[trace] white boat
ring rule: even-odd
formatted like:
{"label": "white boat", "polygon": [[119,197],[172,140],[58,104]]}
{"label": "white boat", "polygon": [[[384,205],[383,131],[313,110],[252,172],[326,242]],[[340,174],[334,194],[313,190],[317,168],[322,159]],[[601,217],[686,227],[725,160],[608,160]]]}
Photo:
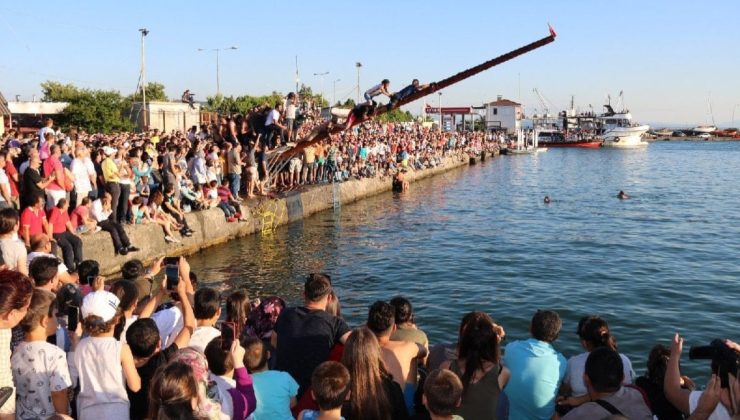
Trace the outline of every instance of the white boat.
{"label": "white boat", "polygon": [[517,132],[517,140],[516,147],[508,150],[507,154],[519,155],[530,154],[534,154],[547,151],[547,147],[538,147],[539,139],[538,141],[539,131],[536,127],[533,131],[528,129],[526,133],[524,129],[519,129]]}
{"label": "white boat", "polygon": [[614,112],[610,105],[605,105],[607,112],[600,117],[602,124],[603,132],[601,136],[604,142],[603,147],[622,148],[636,148],[645,147],[649,144],[641,138],[651,128],[647,125],[641,125],[633,122],[632,117],[629,111]]}
{"label": "white boat", "polygon": [[713,125],[701,125],[703,126],[698,126],[693,128],[692,130],[697,133],[711,133],[717,130],[717,127]]}

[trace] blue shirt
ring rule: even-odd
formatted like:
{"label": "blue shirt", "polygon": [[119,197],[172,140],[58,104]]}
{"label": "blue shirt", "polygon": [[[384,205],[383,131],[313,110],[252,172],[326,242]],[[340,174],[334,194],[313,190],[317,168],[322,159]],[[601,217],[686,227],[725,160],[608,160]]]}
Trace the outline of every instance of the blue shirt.
{"label": "blue shirt", "polygon": [[290,399],[296,396],[298,391],[299,385],[287,372],[269,370],[252,374],[253,383],[255,395],[257,402],[257,409],[248,417],[252,420],[259,420],[263,419],[268,420],[294,420],[290,408]]}
{"label": "blue shirt", "polygon": [[509,419],[550,419],[555,410],[555,402],[558,391],[566,372],[567,362],[564,356],[555,350],[550,343],[531,338],[525,341],[516,341],[509,344],[505,347],[504,364],[511,372],[511,376],[504,390],[510,402]]}

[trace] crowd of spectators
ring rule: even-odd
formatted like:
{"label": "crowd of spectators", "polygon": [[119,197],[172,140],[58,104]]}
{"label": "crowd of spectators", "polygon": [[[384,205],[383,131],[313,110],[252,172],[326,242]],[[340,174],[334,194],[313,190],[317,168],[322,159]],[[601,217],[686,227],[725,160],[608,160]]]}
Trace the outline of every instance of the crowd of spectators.
{"label": "crowd of spectators", "polygon": [[37,133],[22,134],[11,129],[0,138],[0,209],[9,208],[18,211],[19,227],[5,226],[0,235],[8,235],[14,228],[30,252],[32,243],[46,239],[51,242],[53,252],[62,255],[67,269],[73,273],[82,259],[82,238],[102,230],[111,236],[116,254],[125,255],[139,250],[129,240],[124,227],[131,224],[159,225],[167,242],[177,243],[194,233],[187,223],[185,213],[219,207],[229,222],[246,221],[248,216],[243,200],[261,195],[272,196],[277,192],[305,185],[374,177],[392,177],[400,173],[434,167],[450,154],[476,153],[496,146],[490,135],[483,132],[444,133],[415,123],[386,123],[368,122],[305,148],[294,157],[282,161],[276,155],[305,137],[323,122],[316,113],[299,107],[296,95],[290,94],[283,103],[253,109],[245,115],[224,116],[185,132],[174,130],[167,134],[155,129],[142,133],[93,134],[73,129],[62,132],[50,118]]}
{"label": "crowd of spectators", "polygon": [[175,260],[176,280],[160,259],[147,269],[136,259],[123,266],[123,278],[107,286],[96,261],[84,260],[78,265],[82,281],[68,280],[58,274],[59,258],[39,255],[30,265],[30,277],[16,270],[0,270],[0,385],[14,392],[0,407],[0,419],[256,419],[367,419],[371,420],[404,419],[737,419],[740,415],[739,345],[729,340],[713,342],[702,357],[711,358],[711,378],[703,391],[680,371],[684,340],[676,333],[668,347],[657,345],[650,352],[646,374],[638,378],[628,356],[618,352],[616,340],[606,320],[596,315],[584,316],[575,328],[584,351],[566,359],[556,348],[563,326],[557,312],[539,309],[531,318],[529,339],[506,342],[506,331],[490,315],[475,310],[462,316],[455,343],[431,343],[416,319],[410,300],[400,296],[370,304],[365,321],[353,329],[342,319],[341,306],[327,274],[310,274],[305,281],[302,305],[290,306],[276,296],[251,299],[243,288],[223,293],[201,284],[184,257]]}

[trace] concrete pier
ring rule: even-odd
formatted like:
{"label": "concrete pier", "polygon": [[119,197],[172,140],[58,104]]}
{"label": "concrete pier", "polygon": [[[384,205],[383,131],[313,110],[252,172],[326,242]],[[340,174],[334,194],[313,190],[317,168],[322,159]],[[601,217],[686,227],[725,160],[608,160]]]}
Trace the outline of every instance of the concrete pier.
{"label": "concrete pier", "polygon": [[[133,245],[139,247],[141,251],[125,256],[115,255],[112,241],[108,233],[102,231],[89,236],[83,234],[83,250],[85,259],[94,259],[100,263],[101,274],[112,275],[119,272],[123,263],[132,258],[141,259],[145,264],[162,256],[188,255],[217,244],[223,243],[234,238],[264,231],[307,217],[318,212],[332,208],[336,205],[344,205],[387,191],[391,190],[391,177],[345,181],[341,183],[310,186],[303,191],[290,192],[286,196],[275,199],[264,198],[250,201],[242,206],[249,220],[247,222],[227,223],[222,211],[216,208],[205,211],[192,212],[186,215],[188,223],[195,232],[192,237],[181,237],[182,243],[174,244],[165,242],[162,229],[155,224],[125,226],[126,231]],[[410,182],[433,176],[469,164],[469,157],[466,153],[445,157],[442,164],[434,168],[407,172],[406,179]]]}

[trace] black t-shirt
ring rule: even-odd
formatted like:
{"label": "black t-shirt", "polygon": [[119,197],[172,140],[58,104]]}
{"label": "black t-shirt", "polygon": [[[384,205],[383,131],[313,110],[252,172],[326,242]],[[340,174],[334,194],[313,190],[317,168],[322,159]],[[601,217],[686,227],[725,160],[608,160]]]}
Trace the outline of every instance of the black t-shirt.
{"label": "black t-shirt", "polygon": [[23,177],[22,189],[23,197],[25,202],[30,204],[30,201],[36,197],[44,194],[44,190],[38,187],[38,183],[42,182],[42,178],[38,170],[29,167],[25,171]]}
{"label": "black t-shirt", "polygon": [[684,417],[682,413],[669,402],[665,395],[661,386],[653,382],[645,376],[636,378],[635,385],[645,391],[650,402],[653,413],[660,420],[682,420]]}
{"label": "black t-shirt", "polygon": [[285,309],[278,318],[275,329],[278,339],[276,354],[276,370],[287,371],[299,384],[299,395],[309,387],[313,370],[321,363],[328,360],[332,347],[339,342],[340,338],[351,330],[342,319],[333,316],[322,310],[311,310],[303,307]]}
{"label": "black t-shirt", "polygon": [[[382,378],[382,387],[386,394],[390,407],[389,420],[407,420],[409,416],[406,408],[404,394],[399,384],[393,380],[392,376],[388,374],[384,374]],[[362,420],[362,413],[358,413],[357,417],[353,416],[352,409],[352,395],[350,395],[350,399],[343,404],[342,409],[342,416],[347,420]]]}
{"label": "black t-shirt", "polygon": [[149,407],[149,392],[150,384],[155,373],[160,366],[165,364],[178,352],[178,346],[173,343],[165,349],[151,357],[147,363],[141,367],[137,367],[137,371],[141,379],[141,389],[135,393],[130,390],[126,387],[127,392],[130,403],[130,420],[137,420],[147,418]]}

